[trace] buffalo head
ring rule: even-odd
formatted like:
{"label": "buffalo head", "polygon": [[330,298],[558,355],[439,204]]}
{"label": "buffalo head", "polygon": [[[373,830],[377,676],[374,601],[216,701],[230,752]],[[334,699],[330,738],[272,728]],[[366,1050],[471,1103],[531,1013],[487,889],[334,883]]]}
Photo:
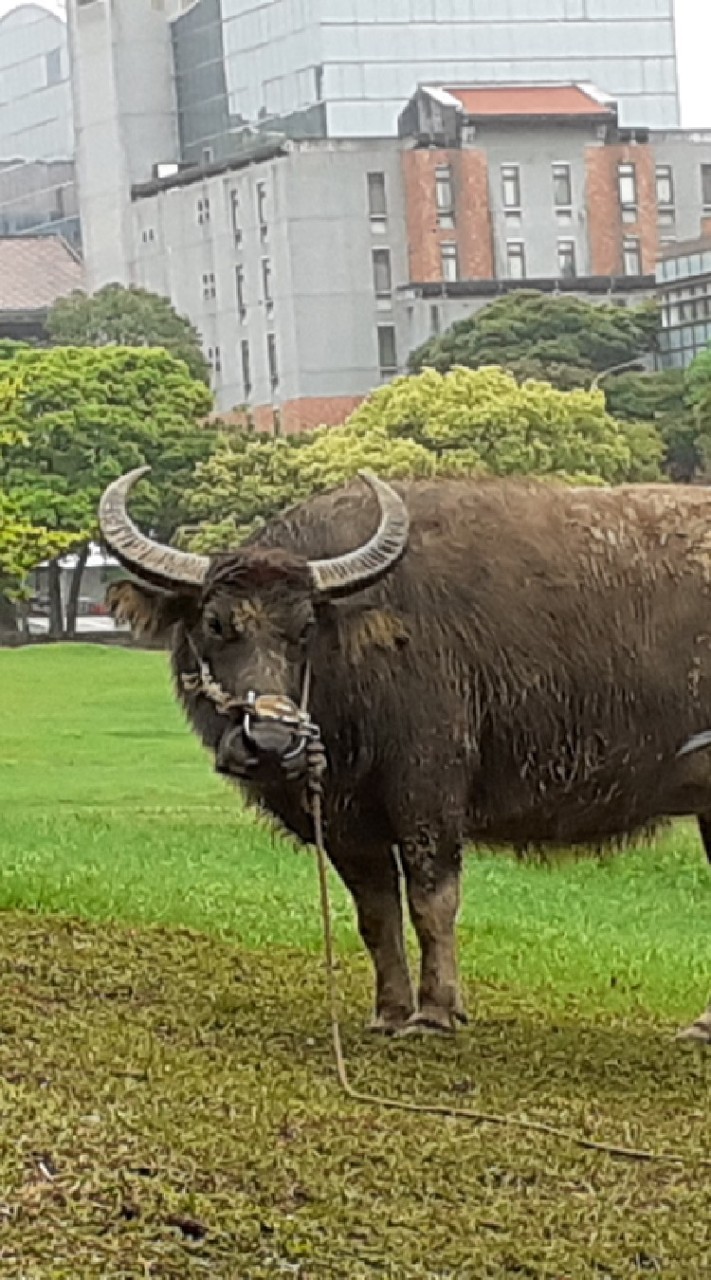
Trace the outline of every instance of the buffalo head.
{"label": "buffalo head", "polygon": [[[178,670],[184,687],[199,690],[218,707],[220,728],[210,738],[219,771],[238,778],[254,778],[288,762],[297,775],[303,764],[297,721],[310,641],[322,604],[365,589],[383,577],[398,561],[407,547],[409,524],[405,503],[391,487],[369,473],[360,473],[379,501],[381,522],[367,543],[333,559],[311,560],[285,549],[252,544],[232,552],[206,557],[160,545],[140,532],[127,513],[126,503],[131,487],[149,470],[143,466],[111,484],[102,495],[99,513],[103,541],[138,581],[117,582],[109,589],[108,602],[115,616],[130,623],[135,630],[157,635],[179,623],[187,669]],[[266,714],[253,714],[254,704]]]}

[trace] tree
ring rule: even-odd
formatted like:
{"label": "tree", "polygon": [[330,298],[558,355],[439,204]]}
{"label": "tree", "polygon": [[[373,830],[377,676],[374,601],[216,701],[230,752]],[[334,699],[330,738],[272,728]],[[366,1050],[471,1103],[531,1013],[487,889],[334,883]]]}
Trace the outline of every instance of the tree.
{"label": "tree", "polygon": [[592,304],[573,296],[553,296],[533,290],[522,290],[504,296],[469,317],[454,324],[442,335],[429,341],[411,355],[409,365],[415,374],[430,366],[442,374],[457,366],[472,368],[500,365],[514,373],[519,381],[529,378],[545,379],[561,389],[589,386],[595,375],[630,362],[643,361],[655,350],[660,316],[654,303],[645,303],[631,308],[609,303]]}
{"label": "tree", "polygon": [[209,385],[209,370],[202,351],[199,334],[188,319],[177,314],[168,299],[136,286],[126,288],[112,283],[90,296],[77,292],[58,300],[49,312],[47,330],[53,344],[76,347],[116,345],[126,347],[159,347],[185,362],[193,377]]}
{"label": "tree", "polygon": [[658,478],[664,446],[651,425],[619,423],[607,413],[602,391],[562,392],[545,383],[530,382],[520,386],[512,375],[497,367],[476,371],[458,367],[443,376],[430,368],[418,376],[400,379],[375,391],[340,428],[325,428],[307,436],[278,439],[248,437],[222,441],[210,459],[197,468],[194,500],[203,524],[183,532],[183,541],[199,550],[209,550],[236,544],[254,525],[313,492],[341,482],[366,465],[384,476],[478,473],[509,475],[534,474],[589,483]]}
{"label": "tree", "polygon": [[[14,520],[58,538],[61,553],[70,548],[80,553],[77,574],[72,589],[67,631],[73,633],[83,555],[89,541],[98,536],[97,507],[104,485],[124,471],[147,462],[152,466],[151,484],[142,486],[136,505],[138,516],[167,542],[186,517],[185,494],[190,488],[194,466],[208,457],[215,444],[215,429],[203,421],[212,404],[206,386],[191,377],[183,363],[161,350],[113,348],[100,349],[57,348],[23,351],[1,367],[0,404],[3,408],[7,442],[0,452],[0,483]],[[63,630],[57,552],[50,552],[50,626],[55,636]]]}

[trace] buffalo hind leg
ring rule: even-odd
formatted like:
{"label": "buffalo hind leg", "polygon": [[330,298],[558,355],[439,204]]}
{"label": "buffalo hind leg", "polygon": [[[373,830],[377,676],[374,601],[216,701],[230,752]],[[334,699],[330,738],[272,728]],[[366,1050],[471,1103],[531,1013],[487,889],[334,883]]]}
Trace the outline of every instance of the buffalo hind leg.
{"label": "buffalo hind leg", "polygon": [[371,957],[375,970],[375,1013],[368,1029],[379,1034],[393,1034],[406,1025],[414,1009],[414,1002],[405,946],[399,869],[391,847],[380,844],[364,844],[354,849],[343,847],[328,850],[330,858],[354,899],[360,935]]}
{"label": "buffalo hind leg", "polygon": [[698,815],[698,824],[701,837],[708,862],[711,863],[711,813]]}
{"label": "buffalo hind leg", "polygon": [[457,968],[456,925],[460,896],[461,856],[458,848],[446,855],[429,834],[421,833],[418,837],[401,842],[401,857],[406,881],[410,916],[419,942],[421,961],[418,1008],[408,1022],[407,1032],[426,1031],[453,1033],[458,1023],[467,1023],[467,1017],[461,1001]]}

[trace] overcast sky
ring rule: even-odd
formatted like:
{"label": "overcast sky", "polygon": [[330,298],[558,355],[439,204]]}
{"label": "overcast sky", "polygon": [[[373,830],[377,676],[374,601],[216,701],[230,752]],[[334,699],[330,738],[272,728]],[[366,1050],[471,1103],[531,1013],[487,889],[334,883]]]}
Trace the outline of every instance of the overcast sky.
{"label": "overcast sky", "polygon": [[[709,61],[711,57],[711,0],[676,0],[679,62],[683,118],[682,123],[687,127],[711,127],[711,77],[709,73]],[[56,12],[62,8],[62,0],[36,0]],[[15,7],[19,0],[0,0],[0,15]]]}

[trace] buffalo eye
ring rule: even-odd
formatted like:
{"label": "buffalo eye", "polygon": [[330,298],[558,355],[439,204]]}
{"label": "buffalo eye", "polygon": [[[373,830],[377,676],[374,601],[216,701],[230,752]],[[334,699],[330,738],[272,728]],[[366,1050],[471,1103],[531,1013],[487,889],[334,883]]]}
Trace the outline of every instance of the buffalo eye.
{"label": "buffalo eye", "polygon": [[223,626],[220,617],[216,614],[210,614],[206,620],[206,626],[209,633],[214,636],[219,637],[223,636]]}

